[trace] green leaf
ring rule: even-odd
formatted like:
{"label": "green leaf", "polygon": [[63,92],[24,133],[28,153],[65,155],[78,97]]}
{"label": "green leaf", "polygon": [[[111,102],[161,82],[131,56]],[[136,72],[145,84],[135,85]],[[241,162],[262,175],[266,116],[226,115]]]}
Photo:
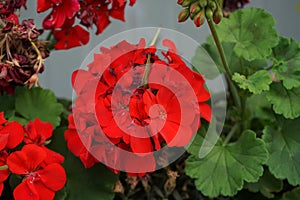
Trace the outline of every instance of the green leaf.
{"label": "green leaf", "polygon": [[236,73],[235,72],[232,78],[238,85],[241,88],[245,90],[249,90],[251,93],[256,94],[260,94],[264,91],[268,91],[270,89],[269,86],[272,82],[272,80],[268,71],[264,70],[260,70],[256,72],[248,77],[246,77],[243,75]]}
{"label": "green leaf", "polygon": [[283,181],[275,178],[266,168],[262,177],[260,177],[259,181],[255,183],[246,183],[245,186],[249,191],[254,192],[261,192],[265,197],[269,198],[273,198],[276,196],[272,193],[279,192],[283,189]]}
{"label": "green leaf", "polygon": [[296,118],[300,116],[300,87],[291,89],[292,90],[288,90],[281,84],[283,83],[272,83],[270,89],[271,90],[267,92],[266,96],[268,100],[273,106],[273,110],[274,110],[276,114],[281,114],[286,118],[292,119]]}
{"label": "green leaf", "polygon": [[263,169],[262,165],[267,161],[268,154],[263,141],[260,139],[256,138],[256,134],[253,131],[247,130],[241,136],[238,141],[224,146],[219,142],[205,158],[199,159],[198,155],[200,147],[203,142],[203,138],[197,136],[195,143],[191,144],[195,147],[190,148],[191,155],[186,162],[186,173],[191,177],[196,179],[195,184],[198,190],[200,190],[203,194],[212,198],[220,195],[229,196],[235,195],[238,190],[242,189],[244,181],[251,182],[256,182],[263,173]]}
{"label": "green leaf", "polygon": [[5,116],[6,120],[7,119],[13,116],[15,112],[15,97],[10,95],[0,95],[0,112],[4,112]]}
{"label": "green leaf", "polygon": [[259,8],[246,8],[248,9],[239,10],[234,12],[230,15],[229,19],[223,19],[221,23],[217,27],[217,31],[219,35],[222,42],[234,43],[234,51],[238,56],[250,61],[257,59],[262,59],[271,54],[273,48],[278,42],[278,37],[277,32],[274,28],[275,22],[273,18],[270,14]]}
{"label": "green leaf", "polygon": [[67,183],[64,189],[58,192],[56,196],[55,200],[80,200],[84,199],[91,200],[100,200],[98,199],[112,200],[114,196],[113,189],[112,191],[113,186],[117,181],[117,176],[114,174],[103,165],[101,164],[97,164],[93,167],[86,170],[80,160],[76,157],[67,149],[66,142],[64,139],[64,131],[67,129],[64,127],[55,130],[53,134],[52,141],[47,147],[62,154],[65,158],[65,162],[63,164],[67,174]]}
{"label": "green leaf", "polygon": [[285,88],[289,89],[300,86],[300,49],[299,44],[296,40],[292,39],[289,39],[281,37],[280,40],[279,44],[274,48],[273,49],[273,53],[270,58],[274,61],[274,67],[271,69],[273,70],[275,75],[278,79],[283,81],[283,84]]}
{"label": "green leaf", "polygon": [[277,178],[282,179],[286,178],[291,185],[295,185],[300,184],[300,136],[299,132],[300,128],[300,118],[293,120],[283,120],[280,125],[279,128],[275,128],[268,126],[263,130],[263,139],[265,142],[270,155],[269,159],[267,163],[269,167],[270,172]]}
{"label": "green leaf", "polygon": [[15,101],[16,112],[23,117],[28,120],[33,120],[36,118],[40,118],[41,120],[51,122],[54,127],[57,127],[60,123],[60,115],[63,110],[62,104],[58,103],[54,93],[50,90],[39,88],[32,88],[31,90],[25,89],[21,89],[19,88],[16,92],[16,103]]}
{"label": "green leaf", "polygon": [[274,114],[272,111],[271,105],[267,99],[265,95],[253,95],[248,98],[246,103],[247,107],[251,113],[251,118],[258,118],[264,120],[274,121],[275,119]]}
{"label": "green leaf", "polygon": [[300,188],[297,188],[293,190],[285,193],[283,195],[282,200],[296,200],[300,199]]}
{"label": "green leaf", "polygon": [[[215,68],[215,64],[221,73],[224,73],[224,69],[217,49],[212,38],[213,37],[208,37],[206,43],[203,44],[201,48],[197,49],[195,55],[192,60],[192,64],[201,66],[201,71],[202,69],[203,74],[207,74],[211,75],[207,78],[215,78],[218,74],[214,72],[211,68]],[[261,69],[267,65],[266,59],[260,60],[247,61],[243,59],[238,57],[233,50],[235,44],[231,43],[222,43],[223,48],[225,55],[226,60],[228,65],[232,72],[237,72],[241,74],[243,74],[243,70],[248,69],[246,70],[252,69],[254,70]],[[212,58],[214,62],[212,62],[208,60],[206,52],[203,53],[204,50],[202,48],[204,48],[211,57]]]}

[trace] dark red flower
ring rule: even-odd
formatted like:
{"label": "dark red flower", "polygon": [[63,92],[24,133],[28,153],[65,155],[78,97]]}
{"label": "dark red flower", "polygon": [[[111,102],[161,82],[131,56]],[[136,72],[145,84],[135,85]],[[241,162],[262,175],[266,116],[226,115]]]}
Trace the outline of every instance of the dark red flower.
{"label": "dark red flower", "polygon": [[17,200],[28,199],[32,199],[51,200],[55,197],[55,192],[63,188],[66,182],[66,174],[64,169],[61,165],[57,163],[53,163],[42,167],[42,164],[45,160],[47,156],[46,152],[40,147],[34,144],[28,144],[23,147],[21,151],[12,152],[7,159],[7,164],[11,172],[15,174],[20,175],[24,177],[22,183],[18,185],[15,189],[13,193],[15,199]]}

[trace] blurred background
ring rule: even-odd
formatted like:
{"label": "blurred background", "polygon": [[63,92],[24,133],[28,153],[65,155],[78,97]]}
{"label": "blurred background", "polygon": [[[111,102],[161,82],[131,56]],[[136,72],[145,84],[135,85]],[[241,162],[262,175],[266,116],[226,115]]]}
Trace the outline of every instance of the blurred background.
{"label": "blurred background", "polygon": [[[160,27],[172,29],[183,33],[197,41],[200,44],[204,42],[209,33],[207,24],[205,24],[199,28],[195,27],[191,20],[187,20],[186,22],[179,24],[177,21],[177,16],[181,9],[181,7],[176,4],[177,0],[137,0],[136,4],[132,7],[126,5],[125,16],[126,22],[122,22],[117,20],[112,19],[112,23],[108,27],[103,33],[97,36],[94,33],[96,32],[96,28],[89,30],[94,34],[91,34],[90,42],[87,45],[68,50],[52,51],[50,56],[45,63],[45,71],[39,76],[40,78],[41,85],[54,91],[57,96],[71,99],[72,97],[71,76],[73,71],[79,68],[82,62],[91,50],[101,42],[113,35],[129,29],[143,27]],[[280,35],[287,37],[292,37],[300,42],[300,0],[253,0],[245,7],[257,7],[264,8],[273,15],[276,21],[276,26]],[[49,13],[37,14],[36,11],[36,1],[27,1],[27,10],[22,10],[21,15],[23,19],[34,18],[37,26],[41,27],[43,18]]]}

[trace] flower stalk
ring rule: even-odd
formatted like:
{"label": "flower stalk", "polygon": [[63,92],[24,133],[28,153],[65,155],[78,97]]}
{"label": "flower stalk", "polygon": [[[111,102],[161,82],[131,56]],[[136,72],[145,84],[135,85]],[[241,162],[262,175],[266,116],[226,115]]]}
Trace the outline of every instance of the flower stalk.
{"label": "flower stalk", "polygon": [[[148,81],[148,77],[150,72],[151,64],[151,55],[148,55],[147,60],[145,67],[145,70],[143,75],[141,84],[143,87],[147,87]],[[151,46],[155,45],[156,42],[160,33],[160,30],[162,29],[158,28],[156,33],[154,37],[149,46]]]}

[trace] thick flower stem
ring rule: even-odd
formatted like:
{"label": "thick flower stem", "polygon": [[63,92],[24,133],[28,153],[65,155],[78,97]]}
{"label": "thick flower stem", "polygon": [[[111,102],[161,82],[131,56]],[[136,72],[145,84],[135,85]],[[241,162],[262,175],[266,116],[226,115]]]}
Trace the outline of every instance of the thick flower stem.
{"label": "thick flower stem", "polygon": [[[150,71],[151,65],[150,61],[151,63],[151,55],[148,55],[147,60],[145,67],[145,69],[142,79],[142,83],[140,84],[144,87],[147,87],[148,82],[148,78]],[[149,46],[151,46],[155,45],[156,42],[158,38],[160,32],[160,28],[159,27],[154,37]]]}
{"label": "thick flower stem", "polygon": [[240,111],[241,107],[241,101],[239,96],[238,91],[236,87],[231,78],[232,78],[232,74],[228,65],[226,61],[225,55],[223,49],[216,31],[215,27],[211,18],[207,18],[207,23],[208,21],[209,27],[211,32],[216,46],[222,62],[224,68],[226,73],[225,74],[226,77],[228,81],[229,86],[234,103]]}
{"label": "thick flower stem", "polygon": [[237,123],[235,124],[233,125],[235,126],[233,126],[223,142],[222,146],[226,146],[230,141],[231,139],[238,130],[239,128],[239,124]]}

